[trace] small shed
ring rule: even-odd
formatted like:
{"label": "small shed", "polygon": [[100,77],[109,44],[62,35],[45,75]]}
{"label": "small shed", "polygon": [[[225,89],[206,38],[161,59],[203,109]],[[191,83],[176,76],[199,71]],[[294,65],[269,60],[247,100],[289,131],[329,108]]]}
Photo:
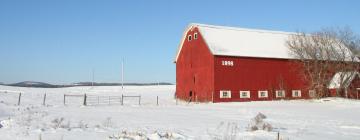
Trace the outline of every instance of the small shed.
{"label": "small shed", "polygon": [[360,76],[359,72],[353,71],[349,71],[351,72],[337,72],[332,78],[329,84],[328,88],[330,92],[330,96],[336,97],[334,96],[339,96],[347,98],[359,99],[360,81]]}

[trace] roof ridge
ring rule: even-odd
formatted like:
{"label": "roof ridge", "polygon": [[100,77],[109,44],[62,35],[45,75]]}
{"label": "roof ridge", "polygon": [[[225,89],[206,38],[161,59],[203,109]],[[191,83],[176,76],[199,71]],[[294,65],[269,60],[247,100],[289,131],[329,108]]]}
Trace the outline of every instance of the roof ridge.
{"label": "roof ridge", "polygon": [[236,27],[225,26],[213,25],[205,24],[195,23],[191,23],[192,26],[199,26],[211,28],[222,29],[230,30],[243,31],[251,32],[266,33],[279,34],[288,35],[297,34],[293,32],[277,31],[261,29],[242,28]]}

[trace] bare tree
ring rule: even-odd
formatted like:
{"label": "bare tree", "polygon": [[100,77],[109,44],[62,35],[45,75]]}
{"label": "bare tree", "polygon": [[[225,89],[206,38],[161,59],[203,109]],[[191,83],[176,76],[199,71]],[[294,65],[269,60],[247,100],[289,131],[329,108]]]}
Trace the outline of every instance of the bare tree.
{"label": "bare tree", "polygon": [[305,81],[308,81],[308,88],[316,91],[315,97],[319,98],[328,96],[327,87],[332,77],[336,73],[340,74],[339,75],[338,85],[340,89],[346,88],[344,86],[351,80],[349,76],[347,76],[358,72],[359,66],[359,60],[356,54],[359,54],[359,50],[360,42],[358,38],[349,28],[338,29],[329,28],[311,34],[307,34],[302,32],[297,33],[290,36],[287,42],[290,54],[296,58],[295,62],[296,61],[301,63],[303,68],[302,73],[304,75]]}
{"label": "bare tree", "polygon": [[338,84],[338,90],[340,93],[343,92],[345,93],[345,97],[348,97],[348,89],[347,89],[351,81],[358,73],[359,67],[359,55],[360,41],[359,37],[352,32],[350,28],[343,28],[345,29],[329,30],[328,29],[328,34],[333,36],[333,37],[337,39],[337,41],[333,43],[337,49],[333,51],[337,52],[333,54],[337,62],[334,64],[334,68],[337,73],[335,74],[339,77],[334,77],[337,79],[333,79],[336,84]]}

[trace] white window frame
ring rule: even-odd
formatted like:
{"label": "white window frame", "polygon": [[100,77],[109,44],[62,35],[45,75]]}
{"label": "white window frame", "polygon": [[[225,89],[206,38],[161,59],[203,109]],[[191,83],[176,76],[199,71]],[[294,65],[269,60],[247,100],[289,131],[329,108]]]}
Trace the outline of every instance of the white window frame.
{"label": "white window frame", "polygon": [[190,35],[188,35],[187,40],[190,41],[192,40],[192,36]]}
{"label": "white window frame", "polygon": [[[231,98],[231,91],[229,90],[220,90],[220,98]],[[227,92],[228,94],[228,96],[223,96],[224,92]]]}
{"label": "white window frame", "polygon": [[316,95],[316,90],[309,90],[308,92],[308,96],[311,97],[315,97]]}
{"label": "white window frame", "polygon": [[[263,90],[259,91],[258,92],[258,97],[261,98],[267,98],[268,96],[268,91],[266,90]],[[265,96],[261,96],[261,93],[264,92],[265,92]]]}
{"label": "white window frame", "polygon": [[[292,97],[297,97],[301,97],[301,90],[292,90]],[[295,93],[298,92],[298,95],[296,96]]]}
{"label": "white window frame", "polygon": [[[286,94],[285,90],[276,90],[276,98],[283,98],[287,95]],[[279,92],[282,92],[284,94],[281,96],[279,96]]]}
{"label": "white window frame", "polygon": [[[240,98],[250,98],[251,94],[250,96],[250,91],[240,91],[239,94],[240,94]],[[246,93],[246,96],[243,96],[243,93]]]}
{"label": "white window frame", "polygon": [[194,33],[194,40],[198,39],[198,33]]}

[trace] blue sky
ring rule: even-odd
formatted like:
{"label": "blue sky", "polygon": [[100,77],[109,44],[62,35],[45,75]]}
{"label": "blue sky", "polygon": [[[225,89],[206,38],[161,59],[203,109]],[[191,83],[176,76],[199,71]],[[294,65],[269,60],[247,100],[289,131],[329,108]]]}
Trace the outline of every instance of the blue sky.
{"label": "blue sky", "polygon": [[266,1],[250,0],[246,1],[236,0],[231,1],[219,0],[114,0],[14,0],[0,0],[0,82],[10,83],[28,80],[48,82],[57,84],[84,81],[91,81],[91,70],[95,69],[95,82],[121,82],[121,59],[125,59],[125,82],[155,82],[159,81],[175,83],[175,66],[173,60],[184,29],[190,22],[250,28],[286,31],[315,31],[325,27],[335,27],[350,26],[356,33],[360,34],[360,1],[340,0],[336,1],[326,0],[307,0],[298,1],[282,0]]}

